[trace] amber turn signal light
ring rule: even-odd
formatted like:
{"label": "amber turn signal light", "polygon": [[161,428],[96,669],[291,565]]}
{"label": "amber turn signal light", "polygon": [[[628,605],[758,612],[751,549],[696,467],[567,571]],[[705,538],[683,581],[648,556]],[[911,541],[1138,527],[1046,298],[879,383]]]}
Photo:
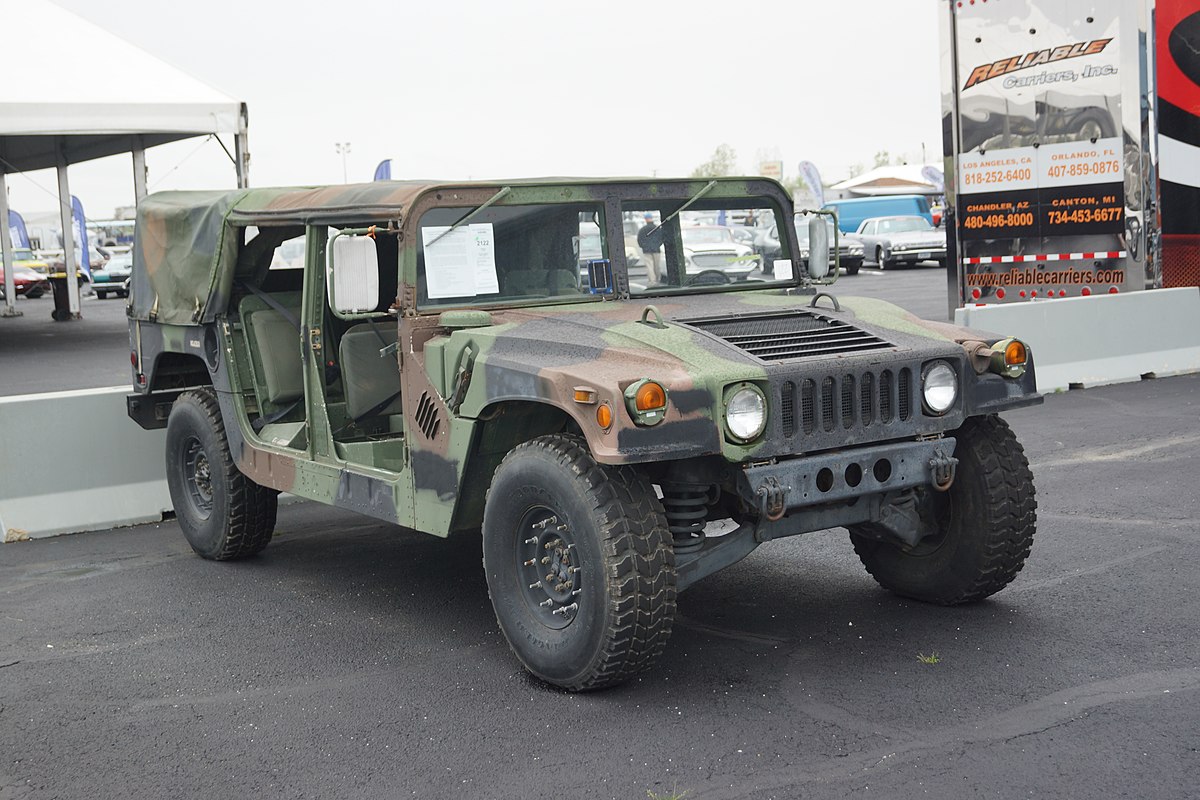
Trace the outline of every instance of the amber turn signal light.
{"label": "amber turn signal light", "polygon": [[1025,345],[1020,340],[1012,339],[1007,345],[1004,352],[1005,360],[1006,365],[1011,366],[1024,365],[1027,360],[1027,353]]}
{"label": "amber turn signal light", "polygon": [[638,411],[652,411],[666,408],[666,396],[664,388],[656,382],[647,381],[637,391],[635,398],[635,405]]}
{"label": "amber turn signal light", "polygon": [[648,378],[644,378],[627,386],[624,392],[624,397],[626,408],[635,424],[643,427],[656,425],[665,418],[667,403],[667,391],[661,384]]}
{"label": "amber turn signal light", "polygon": [[598,406],[596,412],[596,421],[601,428],[606,430],[612,426],[613,417],[611,407],[606,403]]}
{"label": "amber turn signal light", "polygon": [[1029,361],[1029,355],[1026,345],[1018,339],[1010,338],[991,345],[991,351],[989,371],[1008,378],[1018,378],[1024,374]]}

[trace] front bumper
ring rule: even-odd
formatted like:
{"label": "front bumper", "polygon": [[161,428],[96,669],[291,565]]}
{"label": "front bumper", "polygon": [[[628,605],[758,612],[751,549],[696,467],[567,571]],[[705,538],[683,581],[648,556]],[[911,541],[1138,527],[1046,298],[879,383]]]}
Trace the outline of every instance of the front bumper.
{"label": "front bumper", "polygon": [[922,261],[935,260],[941,260],[946,258],[946,250],[943,246],[942,248],[927,248],[896,251],[894,250],[887,253],[887,257],[894,262],[906,262],[917,263]]}
{"label": "front bumper", "polygon": [[873,445],[781,460],[774,463],[749,466],[743,470],[739,491],[744,500],[758,507],[765,518],[776,519],[798,509],[922,485],[946,484],[948,474],[953,477],[955,438],[943,437],[938,439]]}

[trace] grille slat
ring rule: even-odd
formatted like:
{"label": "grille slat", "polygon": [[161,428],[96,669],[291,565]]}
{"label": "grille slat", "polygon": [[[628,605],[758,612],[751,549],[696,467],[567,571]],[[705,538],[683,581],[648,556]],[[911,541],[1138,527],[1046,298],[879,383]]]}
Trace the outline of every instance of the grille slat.
{"label": "grille slat", "polygon": [[893,348],[893,344],[850,324],[804,310],[796,310],[743,317],[680,320],[681,324],[689,325],[719,338],[761,360],[779,361]]}

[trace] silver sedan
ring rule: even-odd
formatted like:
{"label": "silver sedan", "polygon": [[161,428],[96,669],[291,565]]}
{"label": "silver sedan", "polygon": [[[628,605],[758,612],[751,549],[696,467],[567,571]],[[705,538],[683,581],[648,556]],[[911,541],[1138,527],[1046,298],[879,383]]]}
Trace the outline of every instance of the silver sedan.
{"label": "silver sedan", "polygon": [[944,267],[946,260],[946,237],[944,229],[935,228],[922,216],[892,216],[866,219],[860,225],[856,233],[863,243],[865,262],[873,262],[882,269],[903,263],[914,264],[923,261],[936,260]]}

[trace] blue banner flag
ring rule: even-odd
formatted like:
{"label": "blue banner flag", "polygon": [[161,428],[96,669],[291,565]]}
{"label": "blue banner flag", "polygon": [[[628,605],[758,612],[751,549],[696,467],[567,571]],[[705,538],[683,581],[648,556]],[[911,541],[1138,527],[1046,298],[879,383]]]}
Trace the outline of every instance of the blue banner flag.
{"label": "blue banner flag", "polygon": [[391,159],[385,159],[379,163],[374,174],[373,181],[391,180]]}
{"label": "blue banner flag", "polygon": [[10,209],[8,222],[10,230],[11,241],[14,248],[30,248],[31,246],[25,223],[21,215],[14,210]]}
{"label": "blue banner flag", "polygon": [[[84,273],[90,276],[90,261],[89,246],[84,214],[81,202],[76,196],[71,195],[72,216],[75,241],[81,251],[80,266]],[[64,250],[66,246],[66,238],[64,235]]]}

